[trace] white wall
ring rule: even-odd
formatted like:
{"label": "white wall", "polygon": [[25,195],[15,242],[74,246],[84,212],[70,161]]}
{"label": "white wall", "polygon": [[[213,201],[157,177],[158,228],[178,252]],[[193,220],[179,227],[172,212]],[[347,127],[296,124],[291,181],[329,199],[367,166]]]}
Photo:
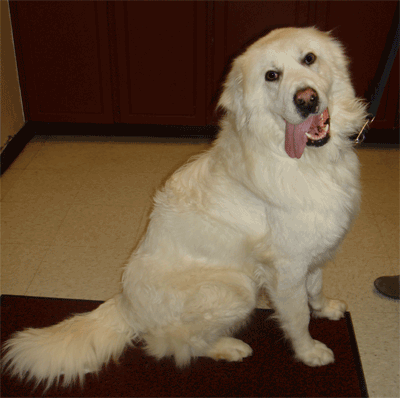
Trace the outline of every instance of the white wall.
{"label": "white wall", "polygon": [[25,119],[23,109],[15,55],[13,38],[8,1],[0,0],[0,15],[1,27],[0,31],[1,67],[1,131],[1,147],[3,147],[7,141],[9,135],[13,136],[22,128],[25,123]]}

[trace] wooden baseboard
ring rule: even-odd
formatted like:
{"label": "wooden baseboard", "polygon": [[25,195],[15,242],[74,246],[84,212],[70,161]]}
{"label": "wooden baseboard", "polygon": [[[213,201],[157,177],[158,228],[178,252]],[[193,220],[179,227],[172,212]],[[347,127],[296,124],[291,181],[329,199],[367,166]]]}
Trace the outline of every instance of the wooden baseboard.
{"label": "wooden baseboard", "polygon": [[5,172],[22,151],[24,148],[35,135],[37,132],[36,127],[36,122],[27,122],[11,140],[4,149],[1,155],[1,175]]}
{"label": "wooden baseboard", "polygon": [[[72,123],[40,122],[28,121],[12,139],[1,154],[1,174],[3,174],[22,151],[29,141],[36,135],[54,135],[99,136],[123,136],[158,137],[173,138],[177,139],[182,138],[201,138],[212,139],[216,137],[218,130],[218,126],[213,125],[201,126],[175,126],[153,125],[110,124]],[[399,148],[399,135],[397,130],[378,130],[372,129],[367,132],[365,142],[361,145],[365,147],[374,147]]]}
{"label": "wooden baseboard", "polygon": [[146,137],[151,137],[194,138],[201,138],[199,137],[210,138],[215,137],[219,127],[213,125],[199,126],[169,125],[155,125],[133,124],[126,124],[122,123],[110,124],[82,123],[64,123],[52,122],[50,123],[42,123],[40,134],[47,135],[66,135],[89,136],[126,136],[133,137],[137,136]]}
{"label": "wooden baseboard", "polygon": [[218,127],[213,125],[201,126],[175,126],[153,125],[110,124],[80,123],[63,123],[53,122],[49,123],[45,122],[28,121],[7,145],[1,155],[1,174],[3,174],[18,156],[30,140],[36,135],[102,136],[116,137],[119,136],[157,137],[174,138],[197,138],[214,139],[217,133]]}
{"label": "wooden baseboard", "polygon": [[362,145],[367,147],[388,148],[399,148],[399,129],[376,129],[372,128],[372,129],[366,131],[365,140]]}
{"label": "wooden baseboard", "polygon": [[[187,138],[215,138],[219,129],[218,125],[195,126],[173,125],[146,125],[117,123],[113,124],[79,123],[53,122],[27,122],[28,125],[33,124],[38,132],[35,134],[48,135],[107,136],[111,137],[116,136],[126,136],[133,137],[137,136],[144,137]],[[366,137],[363,144],[374,147],[399,147],[399,133],[398,129],[372,129],[366,131]]]}

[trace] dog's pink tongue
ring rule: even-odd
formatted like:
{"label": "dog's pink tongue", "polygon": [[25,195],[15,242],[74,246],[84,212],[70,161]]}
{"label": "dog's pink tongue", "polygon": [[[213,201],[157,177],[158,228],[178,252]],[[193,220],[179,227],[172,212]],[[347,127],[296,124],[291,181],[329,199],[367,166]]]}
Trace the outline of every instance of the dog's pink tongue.
{"label": "dog's pink tongue", "polygon": [[286,122],[285,145],[285,149],[287,154],[292,158],[300,158],[304,151],[308,139],[306,135],[310,128],[315,118],[317,118],[320,116],[312,116],[305,120],[303,123],[295,125]]}

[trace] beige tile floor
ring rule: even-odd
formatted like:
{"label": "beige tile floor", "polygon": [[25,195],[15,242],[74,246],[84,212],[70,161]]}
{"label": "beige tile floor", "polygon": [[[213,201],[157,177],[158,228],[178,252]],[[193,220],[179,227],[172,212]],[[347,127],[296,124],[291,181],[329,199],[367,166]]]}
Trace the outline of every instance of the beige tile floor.
{"label": "beige tile floor", "polygon": [[[145,228],[154,191],[176,168],[192,155],[208,148],[206,141],[196,140],[163,140],[132,138],[110,139],[37,136],[33,139],[1,178],[1,278],[1,294],[8,294],[104,300],[118,292],[123,265]],[[358,149],[362,167],[363,201],[361,213],[335,261],[328,265],[325,272],[325,290],[328,295],[346,300],[352,316],[369,392],[371,397],[399,397],[399,303],[379,297],[373,291],[373,281],[379,276],[399,273],[399,151],[364,149]],[[265,299],[260,297],[259,307],[267,306]]]}

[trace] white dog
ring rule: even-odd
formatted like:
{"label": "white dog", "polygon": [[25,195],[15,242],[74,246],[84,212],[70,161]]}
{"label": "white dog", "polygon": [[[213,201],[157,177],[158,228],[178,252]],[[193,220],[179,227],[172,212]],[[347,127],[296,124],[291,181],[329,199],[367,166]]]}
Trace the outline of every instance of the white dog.
{"label": "white dog", "polygon": [[257,295],[261,287],[266,288],[284,332],[291,343],[297,359],[310,366],[326,365],[334,361],[333,352],[324,344],[311,338],[308,329],[311,309],[315,316],[337,320],[343,316],[346,306],[344,302],[323,297],[321,265],[332,257],[345,235],[359,208],[359,164],[349,137],[360,129],[366,116],[365,105],[355,97],[347,68],[348,62],[339,43],[327,33],[311,28],[285,28],[273,31],[259,40],[235,60],[219,103],[226,111],[219,136],[212,148],[178,170],[157,194],[147,232],[127,264],[123,278],[123,291],[90,313],[75,316],[57,325],[43,329],[28,329],[18,333],[6,343],[4,360],[13,374],[50,385],[64,375],[64,386],[83,378],[85,373],[98,371],[110,358],[118,358],[126,346],[137,340],[143,341],[148,353],[157,358],[173,356],[178,366],[188,365],[192,357],[205,356],[219,360],[240,361],[252,354],[251,346],[230,336],[245,323],[256,306]]}

